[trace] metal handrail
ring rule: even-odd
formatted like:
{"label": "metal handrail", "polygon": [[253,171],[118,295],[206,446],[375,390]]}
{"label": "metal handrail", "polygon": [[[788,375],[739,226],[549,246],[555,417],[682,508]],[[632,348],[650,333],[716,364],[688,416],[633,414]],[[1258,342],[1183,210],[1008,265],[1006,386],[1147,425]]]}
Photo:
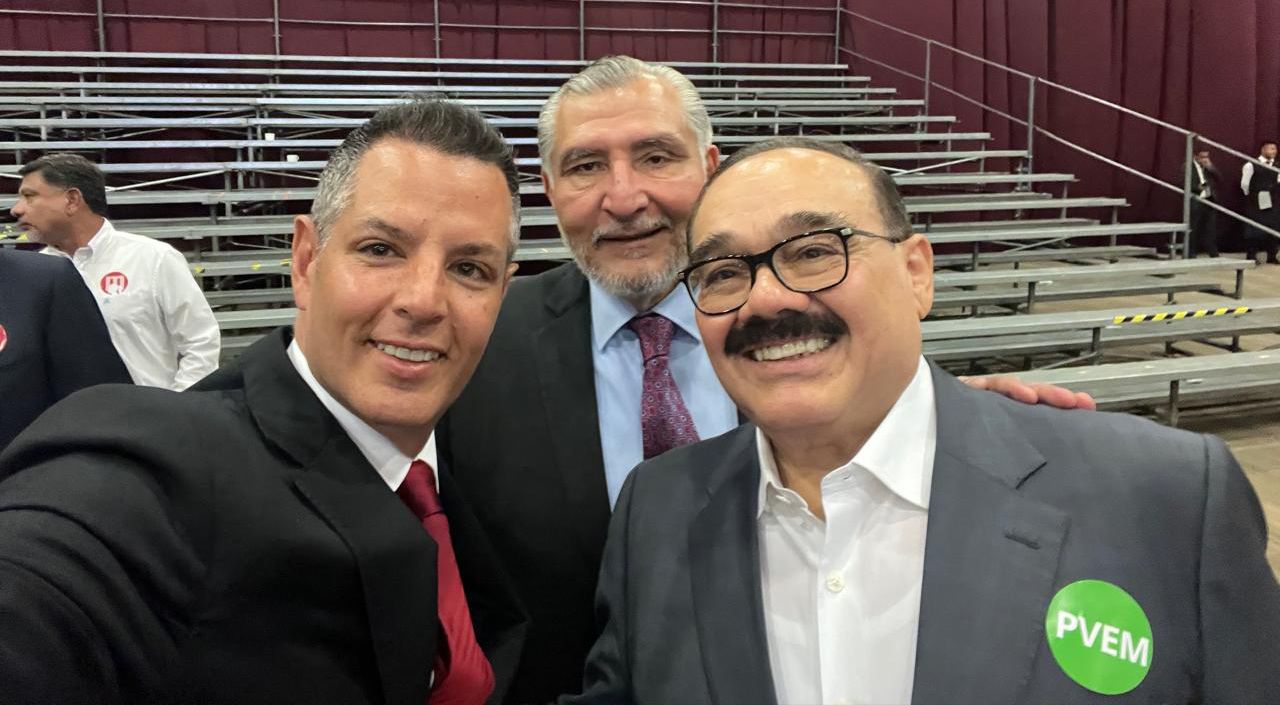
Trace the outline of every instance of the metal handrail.
{"label": "metal handrail", "polygon": [[[587,32],[623,32],[709,34],[712,64],[717,62],[721,35],[827,37],[832,40],[832,56],[837,58],[840,41],[841,0],[833,0],[832,5],[808,5],[796,6],[774,3],[752,3],[717,0],[555,0],[560,4],[578,4],[577,23],[571,26],[549,27],[544,25],[525,27],[529,29],[577,30],[579,61],[586,60],[585,41]],[[441,28],[511,29],[518,25],[442,22],[440,14],[439,0],[431,0],[432,13],[430,21],[370,21],[313,19],[282,16],[279,0],[272,0],[271,16],[264,17],[233,17],[212,15],[152,14],[105,11],[104,0],[94,0],[94,11],[53,11],[10,8],[0,8],[0,15],[27,15],[96,18],[98,51],[106,52],[106,20],[152,19],[156,20],[243,24],[271,24],[275,57],[281,56],[281,24],[431,28],[436,58],[441,58]],[[702,7],[710,10],[710,26],[703,28],[672,28],[668,27],[640,28],[624,26],[589,26],[586,21],[587,4],[614,5],[641,4],[651,6]],[[783,11],[790,13],[815,13],[830,14],[832,19],[831,32],[767,31],[733,29],[720,26],[720,11],[725,8],[732,9]]]}
{"label": "metal handrail", "polygon": [[[1204,137],[1188,129],[1159,119],[1057,82],[1042,78],[930,38],[908,31],[858,12],[841,7],[839,12],[868,24],[886,29],[924,44],[925,74],[920,76],[842,46],[837,47],[837,57],[842,53],[923,82],[923,96],[926,113],[930,103],[931,89],[936,88],[1018,125],[1026,127],[1026,172],[1031,173],[1034,165],[1034,137],[1040,134],[1089,157],[1183,196],[1183,230],[1190,230],[1190,212],[1192,201],[1207,206],[1268,235],[1280,238],[1280,232],[1193,193],[1191,189],[1195,143],[1199,141],[1260,167],[1280,174],[1280,167],[1262,164],[1253,157]],[[1175,186],[1104,155],[1072,142],[1035,124],[1035,109],[1038,85],[1058,90],[1182,135],[1185,141],[1185,161],[1182,187]],[[1028,87],[1027,119],[1023,120],[981,101],[932,80],[932,66],[935,47],[1003,71],[1026,80]],[[1176,249],[1177,233],[1171,236],[1170,246],[1171,256]]]}

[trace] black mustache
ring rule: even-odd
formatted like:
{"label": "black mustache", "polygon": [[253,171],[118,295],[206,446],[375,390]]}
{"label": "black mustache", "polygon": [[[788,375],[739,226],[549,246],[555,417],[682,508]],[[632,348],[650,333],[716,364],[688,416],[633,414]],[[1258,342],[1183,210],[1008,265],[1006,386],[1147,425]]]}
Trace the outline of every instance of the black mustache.
{"label": "black mustache", "polygon": [[847,325],[839,318],[830,314],[809,314],[792,311],[784,311],[776,317],[768,319],[756,316],[750,318],[740,325],[730,330],[726,337],[724,347],[726,355],[736,355],[769,343],[816,337],[837,338],[848,333]]}

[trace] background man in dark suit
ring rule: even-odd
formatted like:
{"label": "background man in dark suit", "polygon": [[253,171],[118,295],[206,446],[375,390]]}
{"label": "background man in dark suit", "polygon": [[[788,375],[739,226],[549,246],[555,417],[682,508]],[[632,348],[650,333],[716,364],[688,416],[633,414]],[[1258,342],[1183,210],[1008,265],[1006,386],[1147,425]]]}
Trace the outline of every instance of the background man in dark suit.
{"label": "background man in dark suit", "polygon": [[[1241,188],[1247,199],[1246,216],[1267,227],[1280,231],[1280,176],[1276,171],[1277,145],[1276,141],[1268,140],[1261,144],[1256,164],[1248,161],[1242,168]],[[1245,233],[1247,257],[1253,260],[1260,250],[1266,252],[1268,263],[1279,264],[1280,239],[1251,227]]]}
{"label": "background man in dark suit", "polygon": [[[513,578],[531,619],[528,644],[511,692],[510,702],[543,702],[581,687],[583,661],[599,630],[591,607],[611,508],[628,473],[637,463],[673,446],[722,434],[741,423],[737,408],[721,387],[706,356],[688,297],[676,289],[678,272],[687,259],[682,236],[691,206],[719,159],[707,113],[693,85],[676,70],[619,55],[599,60],[572,78],[547,101],[538,120],[543,182],[575,262],[513,283],[477,374],[441,424],[438,435],[443,453]],[[1025,388],[1009,377],[998,388],[1033,404],[1041,395],[1059,406],[1090,402],[1057,388]],[[645,408],[643,397],[661,401]]]}
{"label": "background man in dark suit", "polygon": [[386,107],[345,139],[323,171],[311,216],[295,220],[292,275],[299,312],[294,327],[277,330],[187,393],[109,385],[72,396],[30,426],[0,461],[0,701],[42,703],[479,703],[501,699],[521,647],[524,615],[447,471],[436,472],[432,427],[475,369],[511,275],[518,207],[514,162],[500,135],[472,110],[444,102],[426,101]]}
{"label": "background man in dark suit", "polygon": [[690,224],[691,263],[684,276],[710,358],[725,388],[753,422],[721,437],[678,449],[638,467],[629,478],[613,515],[597,602],[608,623],[587,664],[587,691],[573,703],[1093,703],[1136,703],[1265,702],[1280,691],[1280,587],[1265,559],[1266,527],[1256,496],[1221,440],[1169,429],[1134,417],[1024,405],[970,390],[922,358],[919,323],[933,302],[932,251],[925,237],[912,233],[892,179],[849,149],[826,142],[784,137],[737,153],[714,175]]}
{"label": "background man in dark suit", "polygon": [[[1188,243],[1187,256],[1191,258],[1197,257],[1201,252],[1208,254],[1211,258],[1219,256],[1218,241],[1218,225],[1216,212],[1211,206],[1205,205],[1193,198],[1190,204],[1190,230],[1188,234]],[[1193,196],[1217,203],[1222,181],[1219,172],[1212,162],[1209,149],[1201,149],[1195,152],[1192,167],[1191,191]]]}
{"label": "background man in dark suit", "polygon": [[0,250],[0,451],[39,414],[59,400],[80,389],[102,383],[131,383],[131,378],[111,341],[97,304],[70,263],[20,251]]}

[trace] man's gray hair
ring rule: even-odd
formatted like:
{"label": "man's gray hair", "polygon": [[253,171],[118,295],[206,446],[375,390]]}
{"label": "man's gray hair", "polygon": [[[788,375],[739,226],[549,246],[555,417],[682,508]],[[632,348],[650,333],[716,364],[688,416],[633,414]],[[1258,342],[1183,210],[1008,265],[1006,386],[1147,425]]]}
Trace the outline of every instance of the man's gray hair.
{"label": "man's gray hair", "polygon": [[608,89],[619,88],[639,79],[649,77],[663,81],[675,90],[680,100],[687,123],[696,138],[699,155],[704,154],[712,142],[712,128],[707,111],[696,89],[687,77],[672,67],[647,62],[623,55],[602,57],[572,77],[551,95],[541,110],[538,121],[538,147],[543,169],[553,179],[550,160],[555,147],[555,126],[561,102],[565,96],[578,96],[594,94]]}
{"label": "man's gray hair", "polygon": [[686,243],[691,244],[692,224],[711,185],[723,174],[739,163],[753,156],[780,149],[804,149],[822,152],[850,162],[860,167],[871,181],[877,204],[885,229],[883,235],[896,242],[905,240],[912,235],[913,229],[902,197],[893,178],[882,168],[869,160],[859,151],[843,143],[816,139],[800,136],[782,136],[749,145],[735,152],[720,164],[717,170],[711,174],[692,208],[686,229]]}
{"label": "man's gray hair", "polygon": [[381,108],[366,122],[351,132],[332,154],[320,177],[311,212],[318,232],[318,248],[322,248],[331,228],[349,205],[353,195],[355,170],[364,153],[382,139],[399,139],[449,155],[469,157],[496,167],[503,173],[511,196],[512,222],[508,259],[512,258],[519,239],[519,182],[512,151],[500,133],[472,108],[442,99],[432,97],[415,99]]}

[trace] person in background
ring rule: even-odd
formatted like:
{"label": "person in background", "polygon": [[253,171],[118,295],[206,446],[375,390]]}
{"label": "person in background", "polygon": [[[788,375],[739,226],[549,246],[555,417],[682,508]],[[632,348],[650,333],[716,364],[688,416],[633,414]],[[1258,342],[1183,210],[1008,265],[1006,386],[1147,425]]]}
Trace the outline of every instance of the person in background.
{"label": "person in background", "polygon": [[129,374],[112,343],[96,303],[69,262],[20,251],[0,250],[0,452],[45,409],[77,390],[99,384],[132,382]]}
{"label": "person in background", "polygon": [[[1248,162],[1242,167],[1241,188],[1247,199],[1246,216],[1267,227],[1280,231],[1280,194],[1277,171],[1273,168],[1257,168],[1253,162]],[[1245,233],[1247,255],[1248,259],[1255,259],[1260,250],[1266,252],[1268,263],[1279,264],[1280,239],[1250,226]],[[1257,164],[1266,167],[1276,167],[1277,142],[1268,140],[1261,144]]]}
{"label": "person in background", "polygon": [[22,177],[16,204],[10,209],[20,228],[36,241],[45,244],[44,253],[70,259],[97,300],[111,337],[136,384],[182,391],[214,370],[219,362],[220,332],[212,311],[181,253],[165,242],[115,229],[107,217],[107,201],[103,174],[92,162],[76,154],[49,154],[24,165],[19,172]]}
{"label": "person in background", "polygon": [[[1212,258],[1219,257],[1217,223],[1217,213],[1211,206],[1205,205],[1193,198],[1190,203],[1190,230],[1188,234],[1187,257],[1196,258],[1202,251]],[[1220,174],[1212,162],[1209,150],[1201,149],[1195,152],[1192,167],[1191,191],[1193,196],[1216,203],[1221,183]]]}

